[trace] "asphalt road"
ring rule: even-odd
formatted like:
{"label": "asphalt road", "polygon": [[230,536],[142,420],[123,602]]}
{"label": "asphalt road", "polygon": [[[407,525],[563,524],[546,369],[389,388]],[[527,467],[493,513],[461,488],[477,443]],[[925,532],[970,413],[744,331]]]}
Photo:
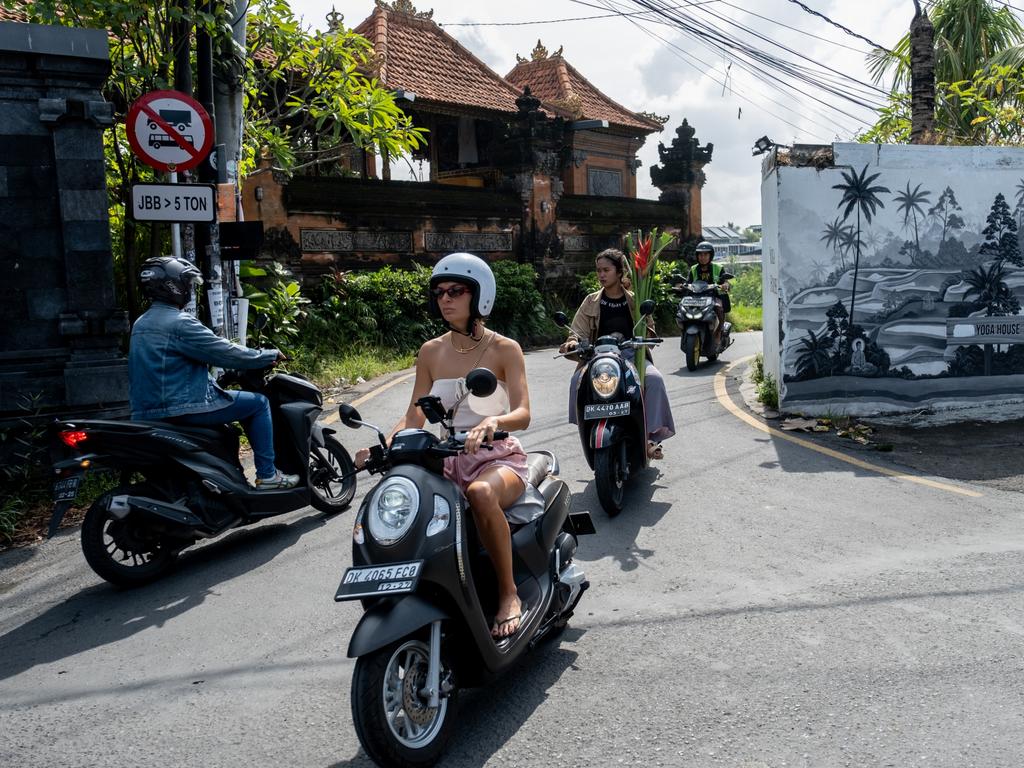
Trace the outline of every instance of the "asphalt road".
{"label": "asphalt road", "polygon": [[[599,510],[592,480],[565,412],[570,364],[543,350],[527,355],[534,419],[522,442],[556,451],[578,508],[592,510],[599,533],[582,540],[578,556],[593,584],[560,642],[546,644],[497,684],[463,697],[459,729],[445,766],[912,766],[1019,766],[1024,760],[1024,601],[1024,529],[1019,494],[977,485],[978,497],[882,475],[752,428],[715,399],[714,378],[729,363],[755,351],[758,336],[741,336],[722,362],[687,374],[678,348],[669,344],[655,355],[666,378],[679,434],[665,443],[666,459],[636,481],[622,515],[611,521]],[[0,559],[0,766],[368,766],[352,727],[348,696],[353,664],[343,654],[360,609],[331,601],[338,579],[350,560],[351,512],[327,521],[311,510],[230,534],[186,556],[177,572],[151,587],[120,593],[99,580],[84,563],[74,531]],[[359,407],[365,419],[389,427],[406,406],[411,380],[379,392]],[[372,442],[368,431],[340,433],[351,449]],[[372,484],[362,481],[357,502]]]}

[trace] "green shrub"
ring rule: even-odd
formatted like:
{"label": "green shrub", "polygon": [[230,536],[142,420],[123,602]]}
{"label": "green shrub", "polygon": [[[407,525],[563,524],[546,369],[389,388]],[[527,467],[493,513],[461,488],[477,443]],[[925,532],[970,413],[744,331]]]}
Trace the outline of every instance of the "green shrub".
{"label": "green shrub", "polygon": [[764,378],[764,360],[763,353],[757,353],[754,357],[751,364],[751,382],[758,385]]}
{"label": "green shrub", "polygon": [[779,402],[778,386],[772,374],[765,372],[761,380],[757,385],[756,392],[757,399],[768,408],[777,409]]}
{"label": "green shrub", "polygon": [[531,265],[521,264],[510,261],[500,261],[491,264],[497,286],[497,296],[494,308],[488,322],[489,327],[501,334],[518,341],[523,347],[560,342],[563,335],[550,318],[549,310],[537,285],[539,276]]}
{"label": "green shrub", "polygon": [[746,270],[737,276],[731,283],[730,295],[734,305],[738,303],[751,307],[762,307],[762,271],[759,267]]}

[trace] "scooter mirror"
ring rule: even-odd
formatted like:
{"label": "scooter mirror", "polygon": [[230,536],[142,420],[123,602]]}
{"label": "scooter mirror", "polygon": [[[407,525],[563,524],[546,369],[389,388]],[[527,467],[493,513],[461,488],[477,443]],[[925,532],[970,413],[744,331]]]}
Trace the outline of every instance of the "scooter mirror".
{"label": "scooter mirror", "polygon": [[339,418],[345,425],[351,428],[357,429],[361,427],[360,423],[361,419],[359,412],[355,408],[348,404],[342,403],[338,409]]}
{"label": "scooter mirror", "polygon": [[728,280],[736,278],[734,277],[736,276],[726,271],[722,271],[720,274],[720,279]]}
{"label": "scooter mirror", "polygon": [[553,314],[552,318],[555,324],[559,327],[564,328],[569,325],[569,321],[567,316],[563,311],[558,311]]}
{"label": "scooter mirror", "polygon": [[477,397],[486,397],[493,393],[497,386],[497,379],[494,373],[488,369],[483,367],[471,370],[466,377],[466,386],[470,393]]}
{"label": "scooter mirror", "polygon": [[682,284],[686,282],[686,279],[684,275],[678,272],[672,272],[669,277],[669,282],[674,285]]}
{"label": "scooter mirror", "polygon": [[640,308],[640,314],[644,316],[650,315],[654,312],[656,305],[655,301],[651,299],[648,299],[641,303]]}
{"label": "scooter mirror", "polygon": [[261,331],[268,325],[270,318],[268,314],[264,312],[258,312],[254,323],[254,327],[258,330]]}

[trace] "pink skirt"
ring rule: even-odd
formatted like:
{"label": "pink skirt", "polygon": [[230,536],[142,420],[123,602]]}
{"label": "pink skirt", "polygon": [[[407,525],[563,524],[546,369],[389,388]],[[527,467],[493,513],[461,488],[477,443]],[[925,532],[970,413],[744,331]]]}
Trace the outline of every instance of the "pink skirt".
{"label": "pink skirt", "polygon": [[481,448],[474,454],[463,453],[453,457],[446,458],[444,464],[444,476],[459,486],[464,494],[470,484],[484,472],[493,467],[507,467],[523,480],[524,486],[528,481],[527,458],[525,452],[517,438],[511,436],[504,439],[492,442],[493,450]]}

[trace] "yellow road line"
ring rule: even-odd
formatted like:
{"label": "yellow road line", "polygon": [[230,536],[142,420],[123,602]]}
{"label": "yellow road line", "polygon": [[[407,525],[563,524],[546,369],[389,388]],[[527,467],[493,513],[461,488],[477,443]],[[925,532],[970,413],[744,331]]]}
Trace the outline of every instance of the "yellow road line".
{"label": "yellow road line", "polygon": [[[349,404],[354,407],[358,406],[381,394],[389,389],[407,381],[415,376],[415,372],[413,372],[397,378],[361,396]],[[339,420],[338,411],[335,410],[321,420],[325,425]]]}
{"label": "yellow road line", "polygon": [[784,440],[857,467],[866,470],[897,479],[915,483],[939,490],[979,499],[983,494],[972,490],[897,471],[861,460],[769,426],[734,403],[728,392],[726,383],[729,372],[735,367],[751,359],[752,355],[734,362],[716,374],[714,382],[714,389],[716,397],[722,406],[735,416],[755,428],[776,438]]}

